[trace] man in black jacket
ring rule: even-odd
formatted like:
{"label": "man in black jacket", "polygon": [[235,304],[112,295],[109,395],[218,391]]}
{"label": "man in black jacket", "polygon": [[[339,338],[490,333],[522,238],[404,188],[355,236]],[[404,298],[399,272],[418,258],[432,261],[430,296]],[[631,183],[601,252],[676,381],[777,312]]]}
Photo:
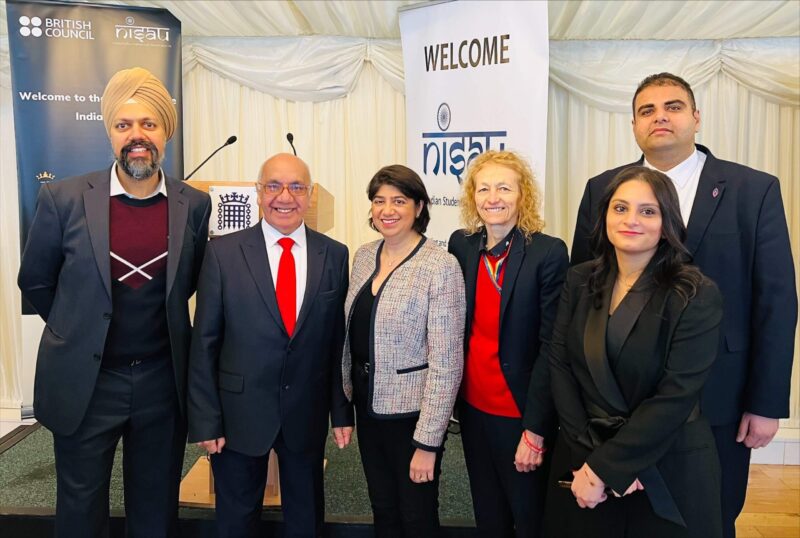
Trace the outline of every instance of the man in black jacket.
{"label": "man in black jacket", "polygon": [[194,292],[207,239],[210,197],[164,174],[160,167],[166,144],[175,131],[177,114],[167,89],[146,69],[134,68],[117,72],[108,83],[102,99],[102,113],[116,160],[109,168],[40,187],[35,215],[21,262],[18,280],[22,293],[46,323],[38,353],[34,394],[35,418],[53,432],[57,479],[56,535],[86,538],[108,535],[108,491],[115,450],[121,438],[124,444],[123,463],[127,536],[151,538],[176,535],[178,490],[186,436],[185,402],[187,362],[191,333],[187,302]]}

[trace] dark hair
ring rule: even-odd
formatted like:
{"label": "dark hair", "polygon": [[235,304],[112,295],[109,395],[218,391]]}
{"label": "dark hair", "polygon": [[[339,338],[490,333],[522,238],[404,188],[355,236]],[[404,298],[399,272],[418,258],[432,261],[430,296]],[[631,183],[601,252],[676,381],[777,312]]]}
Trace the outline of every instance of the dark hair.
{"label": "dark hair", "polygon": [[615,250],[608,237],[606,227],[606,219],[611,199],[621,185],[632,180],[642,181],[650,187],[659,206],[662,218],[660,239],[650,264],[652,268],[652,281],[657,287],[672,289],[686,302],[694,296],[703,277],[698,269],[691,264],[692,258],[683,243],[686,237],[686,229],[681,216],[677,193],[670,179],[659,171],[641,166],[625,168],[616,175],[606,188],[600,201],[598,217],[591,235],[592,250],[594,255],[591,273],[588,280],[589,295],[593,297],[595,306],[599,306],[608,274],[617,264]]}
{"label": "dark hair", "polygon": [[679,76],[666,72],[654,74],[647,77],[640,82],[634,94],[632,101],[632,108],[634,117],[636,113],[635,104],[637,96],[646,88],[650,86],[677,86],[682,88],[687,92],[692,110],[693,112],[697,110],[694,94],[689,83]]}
{"label": "dark hair", "polygon": [[[413,200],[415,205],[422,203],[422,208],[413,225],[413,230],[421,234],[425,233],[430,220],[429,206],[430,200],[424,184],[418,174],[406,166],[396,164],[383,167],[376,173],[370,181],[367,188],[367,194],[370,201],[374,199],[381,186],[388,185],[396,188],[405,196]],[[376,229],[370,217],[367,222],[372,229]]]}

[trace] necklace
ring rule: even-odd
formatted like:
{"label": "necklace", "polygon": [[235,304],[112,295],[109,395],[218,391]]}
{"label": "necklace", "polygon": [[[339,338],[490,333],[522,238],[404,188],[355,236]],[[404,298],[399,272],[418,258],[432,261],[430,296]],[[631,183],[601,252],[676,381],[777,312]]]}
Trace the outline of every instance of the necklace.
{"label": "necklace", "polygon": [[399,261],[403,260],[414,247],[418,244],[419,240],[417,239],[412,241],[410,245],[402,249],[399,254],[394,256],[390,256],[386,247],[386,243],[384,241],[384,247],[382,250],[382,254],[385,258],[386,265],[390,268],[393,268],[397,263]]}
{"label": "necklace", "polygon": [[644,270],[638,270],[624,277],[620,274],[617,278],[617,282],[623,287],[624,287],[625,291],[629,291],[635,283],[637,279],[641,274]]}

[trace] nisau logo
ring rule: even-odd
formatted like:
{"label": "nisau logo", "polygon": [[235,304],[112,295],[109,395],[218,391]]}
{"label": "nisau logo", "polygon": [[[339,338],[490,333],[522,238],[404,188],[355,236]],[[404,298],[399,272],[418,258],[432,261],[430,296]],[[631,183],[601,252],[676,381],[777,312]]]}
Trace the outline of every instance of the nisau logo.
{"label": "nisau logo", "polygon": [[[450,106],[446,103],[442,103],[437,110],[436,119],[440,132],[423,132],[423,174],[430,174],[437,175],[450,173],[455,176],[460,185],[462,181],[462,175],[472,160],[485,151],[491,149],[504,150],[507,130],[484,131],[480,130],[447,133],[452,119]],[[493,139],[495,139],[496,148],[491,147]]]}
{"label": "nisau logo", "polygon": [[169,43],[170,39],[170,28],[137,25],[133,17],[127,16],[124,24],[115,25],[115,36],[118,40],[127,41],[135,41],[141,44],[154,42],[159,43]]}

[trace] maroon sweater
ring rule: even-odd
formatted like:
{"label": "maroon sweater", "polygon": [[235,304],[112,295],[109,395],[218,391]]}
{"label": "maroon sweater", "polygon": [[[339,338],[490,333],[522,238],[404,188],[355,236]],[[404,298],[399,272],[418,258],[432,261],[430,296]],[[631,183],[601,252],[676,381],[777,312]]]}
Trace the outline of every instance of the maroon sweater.
{"label": "maroon sweater", "polygon": [[133,361],[169,357],[171,352],[166,314],[166,273],[168,242],[168,209],[166,196],[159,195],[145,200],[132,199],[122,195],[112,197],[110,201],[110,246],[113,312],[102,360],[103,367],[114,367],[128,365]]}

